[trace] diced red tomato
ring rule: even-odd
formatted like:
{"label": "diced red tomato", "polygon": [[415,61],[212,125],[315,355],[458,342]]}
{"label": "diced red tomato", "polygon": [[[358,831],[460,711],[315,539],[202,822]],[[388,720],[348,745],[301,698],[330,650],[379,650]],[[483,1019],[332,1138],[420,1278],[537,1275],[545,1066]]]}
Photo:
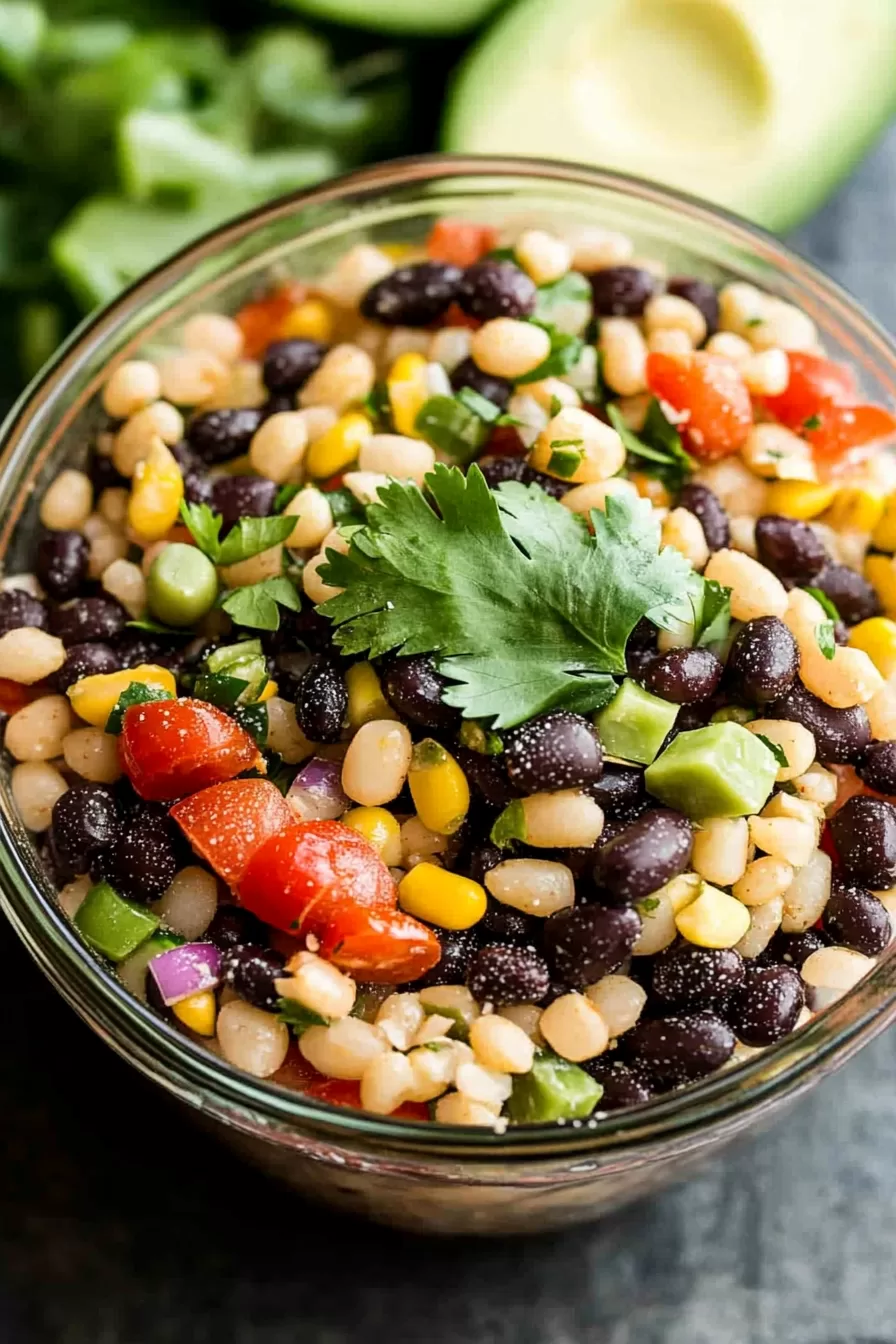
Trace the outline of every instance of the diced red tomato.
{"label": "diced red tomato", "polygon": [[281,326],[294,306],[302,301],[306,292],[305,286],[293,281],[279,287],[271,294],[259,300],[247,303],[237,313],[235,319],[243,334],[244,340],[244,354],[249,358],[257,358],[273,340],[278,338]]}
{"label": "diced red tomato", "polygon": [[138,794],[146,800],[169,802],[234,777],[246,770],[263,766],[263,759],[252,737],[223,711],[203,701],[185,698],[134,705],[125,711],[120,742],[120,754],[124,770]]}
{"label": "diced red tomato", "polygon": [[268,838],[288,826],[293,819],[292,811],[275,785],[262,779],[233,779],[207,788],[184,799],[169,810],[170,814],[182,829],[194,851],[208,862],[214,871],[232,887],[238,884],[252,856]]}
{"label": "diced red tomato", "polygon": [[481,320],[466,313],[456,303],[452,303],[447,310],[443,321],[438,323],[438,327],[462,327],[472,330],[477,330],[482,324]]}
{"label": "diced red tomato", "polygon": [[419,978],[439,962],[442,948],[434,931],[399,909],[348,906],[332,915],[325,930],[318,932],[321,955],[358,980],[381,984],[401,984]]}
{"label": "diced red tomato", "polygon": [[0,678],[0,712],[10,715],[15,713],[29,703],[34,698],[32,688],[6,678]]}
{"label": "diced red tomato", "polygon": [[849,404],[855,402],[857,392],[853,372],[849,367],[810,353],[796,351],[788,353],[789,381],[784,393],[764,399],[764,405],[781,423],[794,430],[801,430],[804,424],[830,404]]}
{"label": "diced red tomato", "polygon": [[[361,1110],[360,1084],[356,1081],[329,1078],[319,1072],[304,1059],[296,1045],[291,1045],[284,1064],[273,1076],[271,1081],[332,1105]],[[407,1102],[392,1114],[397,1118],[420,1121],[426,1121],[430,1118],[427,1106],[421,1103]]]}
{"label": "diced red tomato", "polygon": [[748,390],[735,366],[728,360],[702,352],[696,352],[687,359],[660,353],[652,353],[648,356],[646,372],[649,389],[676,410],[687,415],[679,426],[685,448],[702,461],[714,461],[734,453],[742,446],[753,423],[752,405]]}
{"label": "diced red tomato", "polygon": [[429,258],[463,267],[468,266],[496,247],[498,238],[498,232],[490,226],[458,219],[442,218],[434,224],[427,241],[426,248]]}
{"label": "diced red tomato", "polygon": [[830,824],[826,822],[821,833],[819,844],[819,848],[825,852],[830,857],[835,868],[839,867],[840,862],[839,855],[833,840]]}
{"label": "diced red tomato", "polygon": [[819,424],[817,428],[804,428],[803,433],[817,457],[832,459],[840,457],[849,450],[892,436],[896,430],[896,418],[883,407],[867,404],[851,406],[829,404],[818,413]]}
{"label": "diced red tomato", "polygon": [[526,450],[514,426],[496,426],[491,432],[485,450],[485,454],[497,456],[513,456],[518,457],[524,455]]}
{"label": "diced red tomato", "polygon": [[388,869],[370,844],[358,833],[336,821],[310,821],[295,823],[268,839],[255,853],[247,867],[239,887],[240,902],[267,923],[289,933],[312,933],[320,939],[326,935],[332,921],[347,908],[375,907],[387,910],[396,904],[395,886]]}

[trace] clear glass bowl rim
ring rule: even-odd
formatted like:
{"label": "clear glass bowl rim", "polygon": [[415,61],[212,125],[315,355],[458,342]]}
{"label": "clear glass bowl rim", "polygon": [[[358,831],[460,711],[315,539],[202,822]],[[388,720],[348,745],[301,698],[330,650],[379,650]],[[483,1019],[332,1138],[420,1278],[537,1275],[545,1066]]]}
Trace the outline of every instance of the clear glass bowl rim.
{"label": "clear glass bowl rim", "polygon": [[[384,1144],[411,1157],[462,1157],[490,1163],[505,1158],[567,1157],[602,1154],[609,1159],[664,1142],[679,1142],[705,1128],[735,1128],[831,1071],[888,1025],[896,1013],[896,957],[887,954],[855,989],[799,1031],[751,1060],[643,1106],[607,1116],[592,1128],[584,1123],[511,1128],[503,1135],[467,1128],[400,1121],[322,1104],[294,1091],[238,1072],[175,1030],[134,997],[82,944],[57,906],[50,902],[28,871],[6,819],[0,813],[0,903],[28,950],[57,989],[123,1056],[171,1092],[224,1118],[241,1116],[279,1140],[311,1132],[335,1142]],[[534,190],[546,182],[613,192],[637,201],[678,211],[684,220],[719,231],[733,246],[763,258],[856,341],[871,350],[896,387],[896,346],[884,330],[840,287],[766,231],[704,201],[636,177],[571,163],[524,158],[437,154],[411,157],[363,168],[312,189],[291,194],[231,220],[175,254],[81,323],[20,397],[0,429],[0,518],[6,514],[10,491],[35,450],[27,431],[32,410],[76,378],[87,351],[101,345],[120,319],[135,316],[146,301],[188,274],[201,260],[224,251],[260,227],[311,206],[352,200],[355,221],[363,223],[363,204],[395,189],[420,189],[455,178],[509,178]]]}

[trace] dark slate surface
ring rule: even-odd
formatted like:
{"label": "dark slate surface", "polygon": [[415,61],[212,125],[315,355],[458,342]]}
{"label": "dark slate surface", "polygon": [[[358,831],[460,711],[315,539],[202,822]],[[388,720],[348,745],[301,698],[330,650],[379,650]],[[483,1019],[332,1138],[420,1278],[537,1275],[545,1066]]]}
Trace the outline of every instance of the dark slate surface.
{"label": "dark slate surface", "polygon": [[[2,925],[3,993],[0,1008],[0,1344],[355,1344],[392,1339],[447,1344],[896,1344],[896,1085],[896,1036],[882,1038],[763,1136],[745,1144],[696,1179],[597,1226],[554,1238],[509,1244],[418,1242],[312,1210],[231,1161],[126,1069],[57,1001]],[[848,185],[800,235],[797,242],[892,326],[896,325],[896,144],[893,132]]]}

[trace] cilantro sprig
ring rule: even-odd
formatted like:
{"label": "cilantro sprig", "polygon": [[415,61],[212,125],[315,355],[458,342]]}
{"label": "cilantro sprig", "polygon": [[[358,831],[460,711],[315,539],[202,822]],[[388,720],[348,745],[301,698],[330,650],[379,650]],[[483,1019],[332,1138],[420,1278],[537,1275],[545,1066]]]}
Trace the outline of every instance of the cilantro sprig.
{"label": "cilantro sprig", "polygon": [[587,712],[603,706],[615,693],[614,675],[624,675],[626,642],[636,623],[645,616],[662,626],[690,612],[691,569],[686,559],[670,548],[660,550],[659,526],[647,501],[610,495],[605,512],[593,510],[589,526],[537,488],[508,481],[492,493],[475,464],[467,473],[438,464],[425,480],[428,496],[415,485],[391,482],[367,510],[367,524],[353,534],[348,555],[331,554],[320,572],[324,581],[345,590],[318,608],[336,625],[334,641],[346,654],[432,653],[450,683],[443,698],[467,717],[489,720],[494,728],[510,727],[556,706]]}
{"label": "cilantro sprig", "polygon": [[687,478],[695,469],[697,464],[683,448],[680,433],[666,417],[658,400],[654,397],[650,402],[640,433],[636,433],[627,426],[617,406],[607,402],[606,410],[612,424],[619,434],[627,453],[639,460],[639,466],[645,473],[659,477],[672,491],[677,492]]}
{"label": "cilantro sprig", "polygon": [[241,517],[224,539],[219,538],[224,519],[206,504],[189,504],[182,501],[180,509],[181,518],[191,533],[197,546],[214,564],[226,567],[250,558],[286,540],[295,526],[295,518],[290,516]]}
{"label": "cilantro sprig", "polygon": [[280,619],[278,604],[294,611],[300,610],[301,600],[295,586],[284,574],[229,591],[220,600],[220,605],[236,624],[248,628],[274,631],[278,629]]}

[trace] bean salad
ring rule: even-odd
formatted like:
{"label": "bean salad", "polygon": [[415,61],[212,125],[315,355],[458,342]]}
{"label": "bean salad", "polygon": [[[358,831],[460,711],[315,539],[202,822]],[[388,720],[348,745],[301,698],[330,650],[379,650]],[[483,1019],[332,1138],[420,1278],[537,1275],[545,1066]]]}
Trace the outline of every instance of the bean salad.
{"label": "bean salad", "polygon": [[41,496],[32,571],[0,580],[0,706],[14,800],[57,885],[59,905],[88,946],[158,1015],[235,1067],[331,1104],[405,1119],[503,1129],[509,1124],[595,1122],[734,1065],[789,1035],[857,984],[891,944],[896,914],[896,467],[893,413],[863,400],[852,369],[828,356],[807,313],[746,283],[669,275],[624,236],[595,226],[566,235],[439,220],[424,246],[356,244],[318,279],[277,283],[231,315],[201,311],[183,323],[178,347],[111,366],[101,394],[105,422],[80,467],[64,468]]}

